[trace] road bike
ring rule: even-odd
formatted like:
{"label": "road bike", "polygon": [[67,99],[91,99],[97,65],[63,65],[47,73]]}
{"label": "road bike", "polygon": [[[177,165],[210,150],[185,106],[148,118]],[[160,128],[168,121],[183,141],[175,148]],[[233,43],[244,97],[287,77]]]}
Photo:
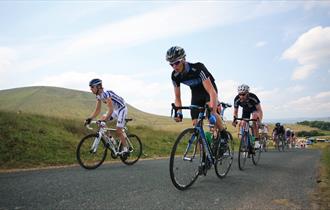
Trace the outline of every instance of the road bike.
{"label": "road bike", "polygon": [[238,165],[240,170],[244,170],[247,158],[251,157],[252,155],[252,161],[254,165],[257,165],[260,159],[262,150],[262,146],[260,143],[257,148],[254,143],[255,138],[253,134],[253,126],[249,123],[253,121],[257,121],[256,119],[236,118],[233,120],[243,121],[242,125],[240,127],[239,135],[240,139],[240,143],[238,157]]}
{"label": "road bike", "polygon": [[[174,110],[174,116],[176,116],[178,110],[186,109],[199,111],[197,122],[193,128],[188,128],[182,131],[177,138],[172,148],[169,167],[171,180],[175,187],[180,190],[184,190],[191,186],[197,179],[200,174],[206,176],[208,170],[214,165],[216,174],[220,179],[226,176],[230,169],[233,161],[233,140],[231,134],[226,130],[226,140],[220,139],[219,144],[214,144],[212,149],[210,144],[206,139],[203,126],[203,120],[210,114],[210,110],[207,105],[203,107],[193,105],[177,107],[172,103],[172,115]],[[219,131],[217,131],[217,138],[221,136]],[[214,142],[216,137],[213,135],[212,137]]]}
{"label": "road bike", "polygon": [[[94,169],[100,166],[104,162],[107,155],[108,148],[110,150],[112,159],[115,159],[119,157],[124,164],[128,165],[132,165],[138,161],[142,154],[142,144],[140,139],[137,135],[129,133],[126,124],[133,119],[125,119],[125,125],[123,129],[123,133],[125,138],[128,145],[128,152],[126,153],[121,152],[122,148],[121,141],[117,138],[115,139],[110,133],[116,131],[116,128],[107,128],[106,122],[102,121],[91,121],[91,124],[97,124],[97,132],[95,133],[89,134],[82,138],[77,147],[76,154],[77,160],[80,165],[81,166],[86,169]],[[93,130],[93,128],[86,124],[87,129]]]}
{"label": "road bike", "polygon": [[261,148],[263,152],[267,152],[268,150],[268,133],[266,128],[265,130],[265,124],[262,124],[261,122],[259,129],[260,138],[260,142],[258,142],[262,145]]}
{"label": "road bike", "polygon": [[279,134],[275,136],[275,146],[277,150],[281,152],[282,151],[283,153],[286,147],[286,142],[285,138],[283,134]]}

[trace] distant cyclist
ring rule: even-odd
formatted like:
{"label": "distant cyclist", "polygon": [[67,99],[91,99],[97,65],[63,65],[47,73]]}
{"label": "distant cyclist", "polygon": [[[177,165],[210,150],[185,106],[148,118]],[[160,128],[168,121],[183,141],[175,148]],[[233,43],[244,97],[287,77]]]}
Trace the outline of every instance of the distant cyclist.
{"label": "distant cyclist", "polygon": [[287,144],[291,144],[292,134],[292,132],[290,128],[286,128],[285,135],[285,139],[287,143]]}
{"label": "distant cyclist", "polygon": [[[191,91],[191,105],[195,105],[203,107],[208,104],[211,109],[211,116],[209,117],[210,123],[215,124],[217,128],[221,131],[221,136],[226,139],[227,135],[223,128],[221,118],[218,112],[220,109],[218,106],[218,93],[214,78],[204,65],[203,63],[191,63],[186,61],[186,55],[184,49],[178,46],[174,46],[167,50],[166,59],[172,67],[173,69],[171,76],[172,82],[174,87],[175,101],[175,106],[182,106],[180,84],[182,83],[190,87]],[[197,119],[199,114],[197,110],[191,110],[191,118],[194,126],[197,122]],[[175,119],[176,122],[181,122],[183,117],[181,110],[179,110]]]}
{"label": "distant cyclist", "polygon": [[121,141],[123,147],[121,153],[122,155],[128,152],[127,144],[122,129],[125,124],[125,119],[127,115],[127,107],[125,102],[122,97],[119,96],[110,90],[104,90],[102,85],[102,81],[99,79],[92,79],[89,83],[90,88],[92,93],[96,95],[96,102],[95,111],[85,120],[85,124],[90,124],[91,120],[100,114],[102,102],[106,104],[108,110],[105,114],[100,117],[100,120],[105,121],[113,119],[117,119],[116,132]]}
{"label": "distant cyclist", "polygon": [[[238,111],[240,105],[242,108],[242,118],[254,119],[261,123],[263,118],[263,112],[261,107],[259,98],[253,93],[250,92],[250,89],[248,85],[244,84],[238,86],[238,94],[235,98],[234,100],[234,104],[233,123],[232,124],[235,128],[238,122],[234,119],[238,117]],[[255,138],[255,147],[259,147],[259,138],[258,125],[259,124],[254,121],[253,122],[253,130]],[[245,122],[241,121],[239,126],[241,127],[241,123]],[[253,148],[251,152],[254,152]]]}
{"label": "distant cyclist", "polygon": [[279,122],[275,124],[275,127],[272,132],[272,135],[275,145],[280,135],[282,135],[283,138],[285,134],[285,129],[283,125],[282,126]]}

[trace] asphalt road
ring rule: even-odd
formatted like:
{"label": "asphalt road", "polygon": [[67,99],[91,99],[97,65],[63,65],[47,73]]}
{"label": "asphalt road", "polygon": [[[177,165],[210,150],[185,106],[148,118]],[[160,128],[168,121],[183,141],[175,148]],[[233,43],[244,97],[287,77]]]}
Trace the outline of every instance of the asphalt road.
{"label": "asphalt road", "polygon": [[259,165],[255,166],[249,160],[245,171],[239,171],[236,156],[230,172],[225,179],[217,179],[213,167],[206,176],[200,176],[191,188],[185,191],[178,191],[172,184],[169,174],[169,159],[155,160],[143,160],[130,167],[119,162],[106,164],[94,170],[86,170],[77,166],[62,168],[4,173],[0,173],[0,209],[129,209],[247,209],[311,209],[311,195],[316,186],[316,173],[320,158],[321,152],[317,150],[297,150],[279,153],[274,151],[263,153]]}

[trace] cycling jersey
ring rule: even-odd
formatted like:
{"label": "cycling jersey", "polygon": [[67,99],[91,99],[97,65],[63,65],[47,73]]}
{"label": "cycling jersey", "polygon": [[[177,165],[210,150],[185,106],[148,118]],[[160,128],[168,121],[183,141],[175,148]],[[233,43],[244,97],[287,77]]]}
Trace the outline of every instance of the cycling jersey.
{"label": "cycling jersey", "polygon": [[110,90],[106,90],[108,91],[105,91],[101,94],[96,96],[97,100],[99,100],[103,102],[104,103],[106,103],[107,99],[110,98],[111,98],[113,105],[114,110],[117,110],[121,108],[126,107],[126,105],[124,99],[116,94],[112,91]]}
{"label": "cycling jersey", "polygon": [[242,113],[242,118],[250,118],[251,113],[257,111],[256,107],[259,103],[260,105],[260,101],[256,95],[252,93],[248,93],[247,98],[245,101],[241,102],[238,94],[234,100],[234,108],[239,108],[240,105],[243,108]]}
{"label": "cycling jersey", "polygon": [[111,118],[117,119],[117,124],[116,126],[121,128],[124,127],[125,123],[125,119],[127,115],[127,109],[126,104],[123,98],[119,96],[112,91],[108,90],[109,91],[105,91],[101,94],[96,96],[96,98],[104,103],[106,103],[107,99],[110,98],[111,98],[113,106],[113,110],[112,115],[111,115],[109,120],[111,120]]}
{"label": "cycling jersey", "polygon": [[283,126],[282,125],[278,127],[276,127],[273,129],[273,133],[276,135],[283,134],[284,135],[285,134],[285,130]]}
{"label": "cycling jersey", "polygon": [[[194,105],[203,106],[208,102],[210,101],[210,97],[208,93],[205,89],[203,85],[203,81],[207,80],[209,77],[216,92],[217,92],[217,89],[214,78],[204,65],[204,64],[197,62],[199,63],[190,63],[186,62],[185,65],[185,69],[181,72],[179,72],[173,71],[171,77],[174,87],[180,87],[181,82],[182,83],[190,87],[192,96],[191,100],[191,104]],[[197,119],[198,117],[198,111],[192,109],[191,114],[192,119]]]}

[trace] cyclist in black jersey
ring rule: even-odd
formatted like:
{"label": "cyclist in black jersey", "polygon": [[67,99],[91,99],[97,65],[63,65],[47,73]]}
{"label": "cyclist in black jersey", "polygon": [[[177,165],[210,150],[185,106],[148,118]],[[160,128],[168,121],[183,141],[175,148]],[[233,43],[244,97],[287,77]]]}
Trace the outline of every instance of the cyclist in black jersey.
{"label": "cyclist in black jersey", "polygon": [[[234,110],[233,117],[234,117],[232,125],[236,127],[237,123],[238,122],[234,119],[238,117],[238,110],[240,105],[242,108],[242,118],[246,118],[250,119],[251,115],[252,113],[252,117],[251,119],[256,119],[260,124],[263,118],[263,112],[261,107],[259,98],[254,94],[248,91],[250,90],[250,89],[248,85],[243,84],[238,87],[238,94],[235,98],[234,101]],[[259,145],[259,140],[258,123],[254,121],[253,122],[253,128],[255,139],[256,137],[255,146],[258,147]],[[243,122],[242,120],[241,123]]]}
{"label": "cyclist in black jersey", "polygon": [[275,145],[276,143],[276,141],[279,135],[282,135],[284,138],[285,133],[285,129],[283,125],[282,126],[279,122],[277,123],[276,123],[274,128],[272,132],[272,135],[273,139]]}
{"label": "cyclist in black jersey", "polygon": [[[168,50],[166,55],[166,59],[170,64],[172,66],[173,70],[171,77],[174,88],[175,98],[175,106],[182,106],[180,84],[182,83],[190,87],[192,96],[191,99],[191,105],[203,106],[207,103],[211,109],[211,117],[209,118],[210,122],[214,121],[217,128],[221,131],[223,131],[223,128],[221,118],[217,111],[219,111],[217,89],[214,78],[212,75],[202,63],[193,63],[187,62],[185,58],[186,56],[185,52],[183,48],[177,46],[173,46]],[[194,125],[196,124],[199,112],[196,110],[191,110],[191,117]],[[175,116],[175,122],[181,122],[183,117],[181,110],[179,110],[177,116]],[[221,136],[225,137],[226,136],[225,132],[221,132]]]}

